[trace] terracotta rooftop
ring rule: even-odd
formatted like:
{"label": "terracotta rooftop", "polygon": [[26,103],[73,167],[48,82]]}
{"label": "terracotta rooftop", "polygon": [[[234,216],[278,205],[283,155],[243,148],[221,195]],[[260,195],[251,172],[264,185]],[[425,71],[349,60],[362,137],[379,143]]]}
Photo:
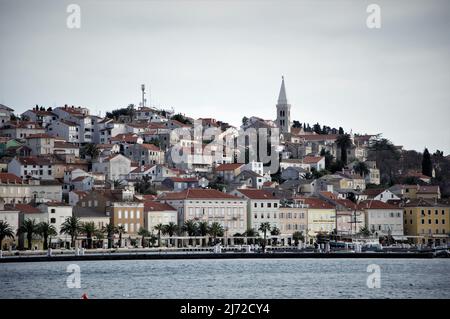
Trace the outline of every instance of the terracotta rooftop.
{"label": "terracotta rooftop", "polygon": [[170,200],[199,199],[219,199],[217,200],[226,199],[231,199],[238,200],[241,198],[213,189],[197,189],[189,189],[179,192],[170,192],[162,194],[160,199],[165,200]]}
{"label": "terracotta rooftop", "polygon": [[245,164],[237,163],[232,163],[228,164],[223,164],[219,165],[216,169],[216,171],[232,171],[237,169],[243,166]]}
{"label": "terracotta rooftop", "polygon": [[177,211],[174,207],[166,203],[164,203],[153,201],[145,201],[144,204],[144,210],[145,212],[162,211]]}
{"label": "terracotta rooftop", "polygon": [[265,200],[274,200],[278,199],[273,193],[267,190],[259,189],[236,189],[246,197],[250,199]]}
{"label": "terracotta rooftop", "polygon": [[398,207],[378,200],[366,200],[361,202],[360,202],[358,206],[361,209],[398,209]]}
{"label": "terracotta rooftop", "polygon": [[22,179],[14,174],[10,173],[0,173],[0,182],[3,183],[13,183],[22,184]]}

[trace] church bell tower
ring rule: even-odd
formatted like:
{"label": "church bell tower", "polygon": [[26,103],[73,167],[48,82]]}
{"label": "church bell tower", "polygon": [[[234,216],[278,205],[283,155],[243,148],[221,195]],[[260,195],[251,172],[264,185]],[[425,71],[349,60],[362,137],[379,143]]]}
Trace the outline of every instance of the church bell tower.
{"label": "church bell tower", "polygon": [[280,130],[280,133],[290,133],[291,131],[291,117],[290,113],[291,105],[287,103],[289,102],[287,100],[284,80],[284,76],[282,76],[282,81],[280,90],[277,104],[276,106],[277,110],[277,114],[276,123]]}

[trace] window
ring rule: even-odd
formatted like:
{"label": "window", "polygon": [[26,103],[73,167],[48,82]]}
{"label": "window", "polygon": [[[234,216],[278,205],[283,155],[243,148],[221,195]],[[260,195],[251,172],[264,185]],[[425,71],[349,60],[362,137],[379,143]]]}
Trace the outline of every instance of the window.
{"label": "window", "polygon": [[264,203],[261,203],[260,206],[262,209],[264,207]]}
{"label": "window", "polygon": [[126,209],[124,212],[124,218],[127,219],[128,219],[128,212]]}
{"label": "window", "polygon": [[277,208],[278,207],[278,203],[274,203],[274,208]]}
{"label": "window", "polygon": [[423,224],[425,223],[423,218],[421,221],[422,225]]}
{"label": "window", "polygon": [[51,213],[55,213],[55,209],[51,209]]}
{"label": "window", "polygon": [[430,218],[428,221],[428,224],[431,224],[432,223]]}
{"label": "window", "polygon": [[120,210],[118,210],[118,218],[121,219],[122,217],[122,211]]}
{"label": "window", "polygon": [[257,208],[257,203],[254,203],[254,207]]}
{"label": "window", "polygon": [[51,218],[51,220],[50,220],[52,224],[56,223],[56,218]]}
{"label": "window", "polygon": [[136,212],[136,218],[139,219],[140,219],[140,212],[138,209]]}
{"label": "window", "polygon": [[445,219],[442,219],[442,224],[445,224]]}
{"label": "window", "polygon": [[133,219],[134,217],[134,211],[132,210],[130,210],[130,218]]}

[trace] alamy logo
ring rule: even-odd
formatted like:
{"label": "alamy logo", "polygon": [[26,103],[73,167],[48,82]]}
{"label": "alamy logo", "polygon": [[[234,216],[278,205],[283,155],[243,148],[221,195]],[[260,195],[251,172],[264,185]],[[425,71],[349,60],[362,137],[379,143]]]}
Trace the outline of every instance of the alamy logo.
{"label": "alamy logo", "polygon": [[366,271],[371,273],[368,277],[366,283],[368,288],[381,288],[381,269],[379,265],[375,264],[369,264]]}
{"label": "alamy logo", "polygon": [[367,17],[366,24],[369,29],[375,29],[373,28],[380,29],[381,27],[381,9],[379,5],[377,4],[371,4],[367,7],[366,12],[371,14]]}
{"label": "alamy logo", "polygon": [[67,266],[66,272],[71,273],[67,278],[66,283],[67,287],[71,289],[76,288],[81,288],[81,272],[80,267],[76,264],[71,264]]}
{"label": "alamy logo", "polygon": [[66,13],[70,13],[66,20],[66,22],[67,28],[72,29],[80,29],[81,27],[81,9],[79,5],[77,4],[71,4],[67,6]]}

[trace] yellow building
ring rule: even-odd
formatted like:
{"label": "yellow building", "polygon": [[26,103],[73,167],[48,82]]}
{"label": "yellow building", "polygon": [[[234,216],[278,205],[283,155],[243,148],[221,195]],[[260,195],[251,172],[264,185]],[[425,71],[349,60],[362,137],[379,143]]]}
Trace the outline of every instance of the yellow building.
{"label": "yellow building", "polygon": [[306,229],[307,238],[306,240],[311,243],[313,242],[315,237],[320,233],[329,234],[333,232],[336,228],[336,207],[333,205],[321,199],[313,197],[297,197],[293,199],[297,202],[302,204],[307,210],[307,231]]}
{"label": "yellow building", "polygon": [[429,200],[425,199],[413,199],[404,205],[404,235],[412,238],[415,243],[424,244],[433,244],[438,245],[445,244],[448,242],[450,230],[450,204],[442,201]]}

